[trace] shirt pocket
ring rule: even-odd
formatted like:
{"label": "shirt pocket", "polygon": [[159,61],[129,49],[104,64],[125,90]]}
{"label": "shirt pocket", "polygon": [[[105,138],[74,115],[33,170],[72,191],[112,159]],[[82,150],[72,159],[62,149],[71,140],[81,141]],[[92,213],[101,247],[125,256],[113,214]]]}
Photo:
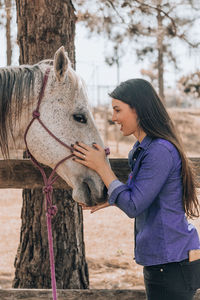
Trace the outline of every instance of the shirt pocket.
{"label": "shirt pocket", "polygon": [[144,278],[145,281],[148,282],[152,283],[163,284],[164,276],[164,265],[157,265],[153,266],[145,266],[143,270]]}
{"label": "shirt pocket", "polygon": [[199,288],[200,288],[200,259],[190,262],[188,261],[180,262],[180,264],[181,268],[183,277],[185,282],[185,284],[189,289],[190,290],[195,290]]}

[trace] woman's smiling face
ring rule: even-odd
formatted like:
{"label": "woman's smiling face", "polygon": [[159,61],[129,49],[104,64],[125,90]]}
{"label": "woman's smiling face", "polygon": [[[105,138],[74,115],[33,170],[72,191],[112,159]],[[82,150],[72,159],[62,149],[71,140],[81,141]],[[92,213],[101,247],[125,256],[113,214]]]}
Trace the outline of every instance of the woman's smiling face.
{"label": "woman's smiling face", "polygon": [[113,110],[112,121],[117,123],[121,125],[120,131],[121,130],[124,136],[128,136],[132,134],[136,136],[138,136],[139,127],[138,122],[138,117],[136,112],[134,108],[132,108],[127,104],[121,101],[116,99],[112,99],[112,104]]}

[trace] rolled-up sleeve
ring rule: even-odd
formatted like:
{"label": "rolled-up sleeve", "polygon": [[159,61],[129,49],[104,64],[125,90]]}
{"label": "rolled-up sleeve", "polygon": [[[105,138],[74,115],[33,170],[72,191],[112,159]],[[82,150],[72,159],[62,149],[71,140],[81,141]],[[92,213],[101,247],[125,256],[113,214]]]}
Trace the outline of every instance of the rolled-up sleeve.
{"label": "rolled-up sleeve", "polygon": [[113,190],[122,185],[124,184],[117,179],[115,180],[113,180],[110,184],[108,188],[108,196],[110,196],[112,194]]}
{"label": "rolled-up sleeve", "polygon": [[154,149],[148,149],[141,160],[141,164],[137,174],[131,181],[131,184],[121,184],[114,189],[112,191],[108,200],[111,205],[114,204],[122,210],[131,218],[136,217],[149,207],[158,195],[169,176],[173,168],[173,160],[171,152],[164,146],[160,144],[157,144],[156,147],[151,147]]}

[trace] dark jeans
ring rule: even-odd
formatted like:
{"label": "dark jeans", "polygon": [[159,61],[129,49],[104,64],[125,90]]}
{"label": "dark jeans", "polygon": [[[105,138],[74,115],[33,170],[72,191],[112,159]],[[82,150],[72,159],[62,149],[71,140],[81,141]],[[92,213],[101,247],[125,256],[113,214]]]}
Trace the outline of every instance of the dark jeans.
{"label": "dark jeans", "polygon": [[[144,279],[147,297],[148,300],[192,300],[197,288],[192,277],[194,273],[197,274],[195,279],[199,280],[200,272],[200,260],[190,263],[187,261],[178,262],[159,265],[151,266],[144,267],[143,271],[144,273]],[[192,278],[192,282],[190,282],[190,278]]]}

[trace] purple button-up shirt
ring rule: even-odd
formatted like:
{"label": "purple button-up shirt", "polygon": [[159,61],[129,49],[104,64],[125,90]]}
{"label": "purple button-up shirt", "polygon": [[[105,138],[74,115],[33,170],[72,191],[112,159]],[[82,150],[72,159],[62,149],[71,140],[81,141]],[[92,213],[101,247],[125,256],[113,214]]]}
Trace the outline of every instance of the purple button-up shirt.
{"label": "purple button-up shirt", "polygon": [[138,141],[129,154],[129,163],[132,170],[126,184],[124,184],[118,180],[114,180],[110,185],[108,189],[109,203],[117,206],[127,214],[131,218],[135,218],[135,258],[137,263],[146,266],[180,261],[188,258],[188,252],[192,249],[200,249],[200,244],[198,234],[194,226],[187,221],[184,211],[182,200],[181,160],[179,153],[174,145],[168,141],[163,139],[153,139],[147,136],[141,141],[141,145]]}

